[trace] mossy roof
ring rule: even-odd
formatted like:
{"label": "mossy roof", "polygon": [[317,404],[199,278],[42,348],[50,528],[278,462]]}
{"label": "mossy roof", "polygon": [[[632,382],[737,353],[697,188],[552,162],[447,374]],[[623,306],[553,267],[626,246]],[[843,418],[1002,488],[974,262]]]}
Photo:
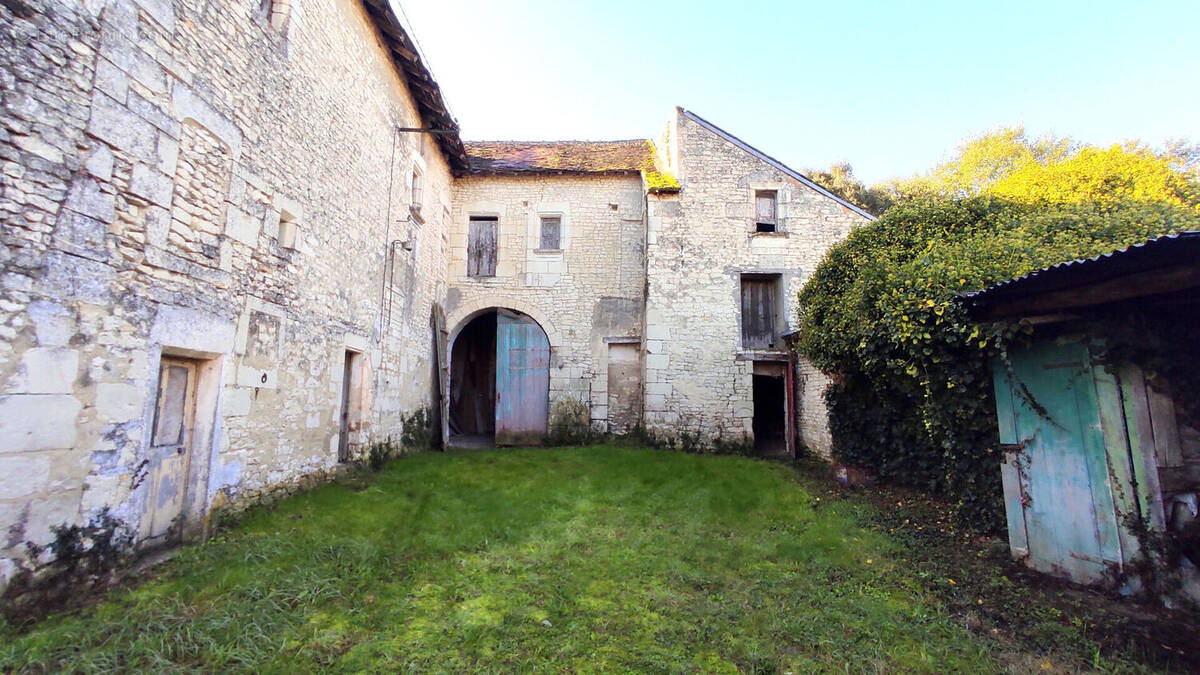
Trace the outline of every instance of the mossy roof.
{"label": "mossy roof", "polygon": [[645,176],[647,187],[651,192],[665,192],[678,191],[678,183],[671,176],[656,170],[654,145],[646,139],[611,141],[473,141],[465,143],[471,173],[485,175],[514,174],[610,174],[639,173]]}

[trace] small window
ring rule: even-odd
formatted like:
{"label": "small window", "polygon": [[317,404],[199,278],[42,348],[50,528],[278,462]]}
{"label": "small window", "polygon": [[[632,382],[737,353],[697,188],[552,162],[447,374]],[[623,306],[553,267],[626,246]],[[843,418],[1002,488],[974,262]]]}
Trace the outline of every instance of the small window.
{"label": "small window", "polygon": [[296,217],[287,211],[281,211],[280,216],[278,235],[278,244],[281,249],[293,250],[297,249],[298,227],[298,221]]}
{"label": "small window", "polygon": [[272,28],[282,31],[286,29],[290,16],[291,7],[293,0],[260,0],[259,5],[258,16],[268,22]]}
{"label": "small window", "polygon": [[777,190],[757,190],[755,192],[756,232],[777,232]]}
{"label": "small window", "polygon": [[467,274],[471,277],[494,277],[496,273],[497,253],[497,237],[498,217],[472,216],[469,222],[467,260]]}
{"label": "small window", "polygon": [[561,216],[542,216],[541,221],[540,240],[539,249],[546,250],[561,250]]}
{"label": "small window", "polygon": [[780,275],[742,275],[741,280],[741,309],[742,347],[748,349],[780,349],[779,325],[780,283]]}
{"label": "small window", "polygon": [[419,214],[421,210],[423,187],[423,177],[421,173],[418,169],[414,168],[412,175],[411,202],[411,210]]}

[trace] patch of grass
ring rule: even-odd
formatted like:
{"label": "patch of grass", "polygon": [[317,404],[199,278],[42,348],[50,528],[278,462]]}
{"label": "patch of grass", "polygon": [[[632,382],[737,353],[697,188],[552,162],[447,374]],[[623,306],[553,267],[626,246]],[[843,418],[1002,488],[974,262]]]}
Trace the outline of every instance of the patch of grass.
{"label": "patch of grass", "polygon": [[[902,543],[870,528],[859,505],[824,500],[798,484],[792,468],[770,462],[609,446],[419,455],[392,461],[367,486],[328,485],[247,515],[236,526],[201,545],[188,547],[139,586],[117,591],[82,612],[52,617],[24,633],[0,628],[0,670],[255,670],[582,671],[804,672],[857,670],[994,671],[1009,667],[1004,646],[965,627],[953,609],[916,575]],[[1097,666],[1113,666],[1103,655]]]}

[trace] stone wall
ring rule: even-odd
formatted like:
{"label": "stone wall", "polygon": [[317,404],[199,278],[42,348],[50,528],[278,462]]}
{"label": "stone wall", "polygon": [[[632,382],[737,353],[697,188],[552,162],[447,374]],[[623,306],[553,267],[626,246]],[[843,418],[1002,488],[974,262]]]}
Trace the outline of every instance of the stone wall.
{"label": "stone wall", "polygon": [[[551,346],[550,387],[551,402],[566,395],[590,404],[592,425],[603,428],[607,420],[607,338],[641,338],[644,288],[644,204],[641,178],[638,174],[619,175],[473,176],[455,181],[453,214],[449,235],[449,290],[445,307],[452,334],[480,311],[496,307],[514,309],[530,315],[547,332]],[[467,275],[468,220],[472,216],[498,216],[498,256],[495,278],[472,278]],[[540,215],[562,216],[562,251],[539,252]]]}
{"label": "stone wall", "polygon": [[[852,227],[868,219],[790,176],[773,163],[746,150],[680,110],[657,147],[676,173],[682,188],[678,195],[652,196],[648,199],[645,417],[648,430],[669,436],[685,431],[732,440],[751,440],[753,411],[752,378],[754,359],[787,359],[786,350],[749,350],[741,348],[740,279],[743,273],[779,274],[783,303],[781,332],[797,327],[797,293],[828,248],[845,237]],[[827,381],[811,368],[800,367],[796,380],[804,387],[797,398],[798,424],[802,441],[824,452],[828,447],[824,408],[820,393]],[[780,232],[755,232],[754,190],[777,190]]]}
{"label": "stone wall", "polygon": [[[395,134],[394,126],[420,126],[415,106],[360,4],[353,0],[308,0],[273,3],[264,14],[259,0],[202,3],[162,0],[51,0],[20,17],[0,5],[0,165],[5,177],[0,202],[0,475],[1,573],[11,574],[27,540],[45,544],[52,524],[85,521],[104,505],[144,535],[151,492],[169,486],[150,450],[160,357],[194,359],[198,378],[189,471],[179,488],[187,527],[198,527],[212,504],[251,498],[261,491],[327,471],[336,464],[346,350],[356,352],[350,426],[355,444],[399,433],[401,415],[431,405],[432,307],[445,292],[450,173],[435,146],[416,134]],[[424,174],[422,224],[408,218],[413,165]]]}

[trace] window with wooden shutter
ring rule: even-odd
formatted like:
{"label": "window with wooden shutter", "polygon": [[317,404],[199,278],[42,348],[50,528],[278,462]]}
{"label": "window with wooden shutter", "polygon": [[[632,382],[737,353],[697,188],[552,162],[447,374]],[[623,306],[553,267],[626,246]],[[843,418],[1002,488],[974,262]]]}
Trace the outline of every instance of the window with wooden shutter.
{"label": "window with wooden shutter", "polygon": [[778,333],[779,275],[744,275],[741,280],[741,298],[742,346],[746,349],[777,349],[780,343]]}
{"label": "window with wooden shutter", "polygon": [[498,219],[494,217],[470,217],[469,224],[467,259],[467,275],[473,277],[495,277],[497,258],[497,233]]}
{"label": "window with wooden shutter", "polygon": [[755,190],[756,232],[777,232],[777,191],[773,190]]}
{"label": "window with wooden shutter", "polygon": [[560,250],[561,246],[561,216],[541,216],[541,224],[539,249],[546,250]]}

